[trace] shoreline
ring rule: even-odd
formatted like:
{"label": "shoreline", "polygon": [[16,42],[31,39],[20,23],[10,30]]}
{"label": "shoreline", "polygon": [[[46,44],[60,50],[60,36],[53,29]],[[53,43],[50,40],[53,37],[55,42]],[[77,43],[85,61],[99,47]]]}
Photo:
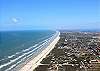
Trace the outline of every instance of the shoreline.
{"label": "shoreline", "polygon": [[33,59],[29,61],[26,65],[22,67],[19,71],[33,71],[40,63],[43,59],[44,58],[46,57],[46,54],[47,56],[54,47],[60,38],[60,36],[59,38],[60,32],[58,36],[57,34],[57,37],[51,42],[49,46],[46,47],[48,48],[46,48],[38,55]]}
{"label": "shoreline", "polygon": [[[100,52],[99,48],[97,51],[97,47],[99,46],[98,38],[94,36],[99,35],[96,33],[89,33],[85,34],[87,33],[77,32],[79,33],[75,32],[71,32],[73,33],[67,32],[61,32],[60,39],[53,50],[42,60],[41,64],[38,64],[40,65],[36,68],[35,69],[34,71],[100,71],[100,64],[98,60],[99,60],[99,53],[100,55],[99,50]],[[94,37],[96,38],[93,38]],[[89,44],[90,43],[92,44]]]}

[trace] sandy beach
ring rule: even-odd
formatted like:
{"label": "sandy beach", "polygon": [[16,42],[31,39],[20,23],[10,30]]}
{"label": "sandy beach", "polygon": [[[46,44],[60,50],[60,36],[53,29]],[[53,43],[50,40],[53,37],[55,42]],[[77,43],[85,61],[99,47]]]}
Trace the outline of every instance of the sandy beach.
{"label": "sandy beach", "polygon": [[55,45],[58,41],[60,39],[59,34],[60,36],[60,32],[56,38],[55,38],[53,42],[51,42],[49,46],[43,50],[40,54],[30,61],[23,67],[18,71],[32,71],[39,65],[42,60],[42,59],[46,57],[46,55],[48,55],[52,49],[53,49]]}

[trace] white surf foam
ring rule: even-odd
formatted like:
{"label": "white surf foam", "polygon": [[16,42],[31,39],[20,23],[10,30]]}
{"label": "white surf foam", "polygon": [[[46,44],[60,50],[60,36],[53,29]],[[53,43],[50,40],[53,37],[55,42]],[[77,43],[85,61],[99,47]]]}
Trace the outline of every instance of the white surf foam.
{"label": "white surf foam", "polygon": [[[33,49],[33,50],[23,54],[23,55],[20,56],[15,59],[11,60],[9,60],[11,61],[0,66],[0,69],[8,65],[9,65],[14,62],[18,60],[28,54],[34,51],[39,48],[46,43],[48,39],[47,40],[46,38],[45,43],[42,44],[36,48]],[[11,55],[10,58],[12,57]],[[14,56],[14,55],[13,54],[13,56]]]}
{"label": "white surf foam", "polygon": [[[38,44],[36,44],[34,46],[30,47],[31,48],[25,49],[25,50],[22,50],[22,52],[26,52],[26,51],[29,51],[29,52],[25,53],[17,58],[9,61],[11,61],[0,66],[0,70],[2,68],[13,63],[13,62],[15,62],[21,58],[22,58],[20,61],[17,62],[17,63],[11,66],[10,68],[7,69],[7,71],[15,67],[17,64],[24,60],[26,57],[29,57],[34,54],[33,53],[35,50],[37,50],[38,48],[43,47],[43,45],[45,45],[46,43],[50,43],[50,39],[52,39],[54,35],[51,37],[47,39],[46,39],[43,41],[39,43],[43,43],[43,44],[42,44],[38,46]],[[20,52],[17,52],[15,55],[8,56],[8,58],[11,58],[14,57],[16,54],[19,54]],[[33,50],[31,50],[33,47],[36,47],[36,48],[33,49]],[[24,57],[25,55],[28,55],[28,56]],[[36,46],[38,46],[37,48]],[[29,51],[30,49],[31,51]],[[44,42],[44,43],[43,43]],[[22,58],[23,57],[23,58]]]}

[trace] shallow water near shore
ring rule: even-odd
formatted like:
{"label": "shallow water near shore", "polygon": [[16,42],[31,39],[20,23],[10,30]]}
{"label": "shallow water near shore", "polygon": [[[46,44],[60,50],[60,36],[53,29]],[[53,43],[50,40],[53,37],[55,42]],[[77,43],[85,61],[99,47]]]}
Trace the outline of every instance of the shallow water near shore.
{"label": "shallow water near shore", "polygon": [[[5,70],[8,71],[13,68],[15,67],[22,62],[24,61],[22,60],[27,60],[27,58],[29,58],[33,57],[33,53],[35,57],[35,55],[37,51],[37,50],[40,51],[43,49],[44,44],[46,46],[48,41],[52,35],[53,36],[55,33],[55,31],[47,31],[49,30],[43,31],[45,30],[40,31],[34,30],[36,31],[4,31],[0,32],[0,70],[5,71]],[[42,48],[41,50],[40,50],[37,49]]]}

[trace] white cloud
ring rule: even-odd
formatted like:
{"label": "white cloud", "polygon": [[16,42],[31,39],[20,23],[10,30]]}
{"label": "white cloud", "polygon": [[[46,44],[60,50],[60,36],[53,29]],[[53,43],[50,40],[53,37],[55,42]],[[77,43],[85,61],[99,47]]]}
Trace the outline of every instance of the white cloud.
{"label": "white cloud", "polygon": [[20,20],[14,17],[11,19],[12,22],[16,24],[16,23],[20,22],[18,21]]}
{"label": "white cloud", "polygon": [[12,17],[11,20],[11,22],[15,24],[19,24],[21,19],[20,18]]}
{"label": "white cloud", "polygon": [[15,18],[12,18],[13,23],[14,22],[15,22],[19,21]]}

